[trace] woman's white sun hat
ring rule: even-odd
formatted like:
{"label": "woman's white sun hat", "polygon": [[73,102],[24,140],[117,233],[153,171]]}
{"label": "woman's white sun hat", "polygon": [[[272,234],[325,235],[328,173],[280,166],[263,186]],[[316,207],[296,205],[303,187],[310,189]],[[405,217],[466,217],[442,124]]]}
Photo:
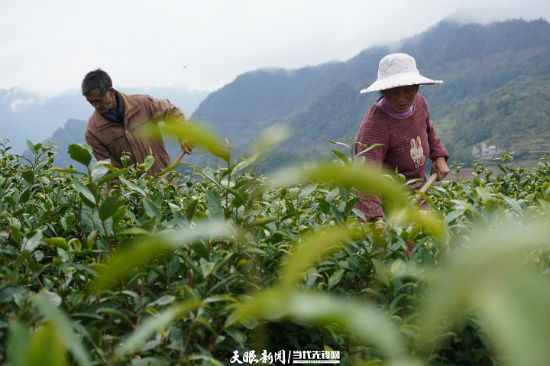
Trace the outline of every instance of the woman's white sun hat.
{"label": "woman's white sun hat", "polygon": [[403,53],[393,53],[382,58],[379,63],[378,73],[378,77],[376,81],[366,89],[362,89],[360,93],[384,90],[402,86],[415,85],[419,84],[424,85],[441,84],[442,80],[433,80],[425,77],[420,74],[417,68],[415,59],[410,55]]}

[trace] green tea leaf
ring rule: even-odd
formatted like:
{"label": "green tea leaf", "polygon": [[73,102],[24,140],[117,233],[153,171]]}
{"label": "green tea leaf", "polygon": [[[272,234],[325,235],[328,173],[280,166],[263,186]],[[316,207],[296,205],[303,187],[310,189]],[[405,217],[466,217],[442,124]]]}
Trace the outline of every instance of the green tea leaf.
{"label": "green tea leaf", "polygon": [[104,177],[109,171],[109,169],[105,166],[101,164],[95,164],[91,169],[91,170],[90,174],[93,181],[98,181]]}
{"label": "green tea leaf", "polygon": [[348,164],[349,164],[349,160],[348,156],[341,152],[341,151],[333,149],[331,149],[331,153],[332,151],[343,163]]}
{"label": "green tea leaf", "polygon": [[76,161],[88,167],[92,159],[91,150],[91,146],[84,144],[71,144],[68,148],[68,152],[71,158]]}
{"label": "green tea leaf", "polygon": [[34,182],[35,176],[32,170],[26,170],[22,172],[22,177],[23,175],[24,180],[31,184]]}
{"label": "green tea leaf", "polygon": [[160,221],[162,217],[160,210],[158,208],[153,201],[146,197],[143,198],[143,202],[145,213],[146,215],[151,218],[155,218]]}
{"label": "green tea leaf", "polygon": [[330,277],[328,281],[328,288],[330,289],[337,285],[341,280],[345,272],[345,269],[341,268],[337,270],[330,276]]}
{"label": "green tea leaf", "polygon": [[193,200],[188,200],[188,201],[185,208],[185,215],[187,219],[188,220],[192,220],[196,213],[199,201],[196,199],[191,199]]}
{"label": "green tea leaf", "polygon": [[110,217],[117,211],[121,204],[120,196],[116,193],[111,195],[100,205],[99,214],[99,215],[102,220],[106,220]]}
{"label": "green tea leaf", "polygon": [[26,143],[27,147],[32,154],[35,155],[36,155],[41,145],[40,143],[36,144],[33,144],[30,140],[26,140]]}
{"label": "green tea leaf", "polygon": [[175,296],[171,295],[164,295],[146,305],[149,306],[153,306],[157,305],[161,306],[165,306],[173,302],[176,298]]}
{"label": "green tea leaf", "polygon": [[202,274],[205,279],[210,275],[211,275],[215,267],[215,263],[209,262],[205,262],[201,263],[200,267]]}
{"label": "green tea leaf", "polygon": [[86,241],[87,247],[90,250],[92,250],[96,241],[98,235],[98,231],[97,230],[93,230],[87,237]]}
{"label": "green tea leaf", "polygon": [[206,205],[208,209],[210,217],[213,218],[223,218],[224,216],[224,210],[221,203],[220,199],[216,191],[212,190],[210,190],[206,192]]}
{"label": "green tea leaf", "polygon": [[31,252],[35,249],[41,244],[43,236],[43,234],[41,230],[37,230],[32,236],[25,238],[25,239],[21,248],[21,251],[27,250],[27,251]]}
{"label": "green tea leaf", "polygon": [[102,178],[98,180],[97,184],[100,185],[104,184],[113,180],[124,174],[130,170],[130,168],[129,167],[125,168],[119,169],[102,177]]}
{"label": "green tea leaf", "polygon": [[78,191],[86,204],[93,207],[95,204],[95,197],[91,190],[85,185],[79,181],[75,180],[73,182],[77,191],[77,193]]}
{"label": "green tea leaf", "polygon": [[55,247],[59,247],[66,251],[69,251],[69,247],[65,238],[57,237],[53,237],[55,238],[43,238],[42,240],[47,243]]}
{"label": "green tea leaf", "polygon": [[80,240],[76,238],[73,238],[69,240],[68,245],[74,249],[72,250],[81,251],[82,249],[82,244]]}
{"label": "green tea leaf", "polygon": [[140,194],[144,197],[148,196],[147,195],[144,190],[135,184],[130,181],[127,180],[121,176],[120,175],[120,180],[127,188]]}
{"label": "green tea leaf", "polygon": [[67,173],[71,174],[75,174],[86,175],[86,173],[82,172],[79,171],[72,168],[51,168],[50,171],[53,172]]}

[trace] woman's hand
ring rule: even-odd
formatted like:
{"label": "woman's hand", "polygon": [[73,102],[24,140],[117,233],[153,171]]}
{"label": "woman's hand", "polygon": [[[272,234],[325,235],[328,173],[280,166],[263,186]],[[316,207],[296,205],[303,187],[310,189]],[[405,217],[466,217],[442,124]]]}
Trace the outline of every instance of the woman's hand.
{"label": "woman's hand", "polygon": [[432,163],[431,170],[431,174],[436,173],[437,175],[437,181],[441,180],[448,174],[450,170],[448,166],[444,157],[437,157]]}

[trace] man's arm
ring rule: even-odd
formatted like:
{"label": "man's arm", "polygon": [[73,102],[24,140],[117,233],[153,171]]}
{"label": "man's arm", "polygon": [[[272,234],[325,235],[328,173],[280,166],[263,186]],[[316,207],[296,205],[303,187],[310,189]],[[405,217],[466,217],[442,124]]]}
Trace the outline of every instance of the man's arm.
{"label": "man's arm", "polygon": [[[166,120],[172,120],[176,121],[180,123],[185,123],[185,117],[183,113],[178,107],[173,104],[167,99],[157,99],[151,97],[151,104],[153,119],[155,121]],[[181,140],[180,143],[182,149],[187,155],[192,153],[193,146],[190,142],[185,140]]]}

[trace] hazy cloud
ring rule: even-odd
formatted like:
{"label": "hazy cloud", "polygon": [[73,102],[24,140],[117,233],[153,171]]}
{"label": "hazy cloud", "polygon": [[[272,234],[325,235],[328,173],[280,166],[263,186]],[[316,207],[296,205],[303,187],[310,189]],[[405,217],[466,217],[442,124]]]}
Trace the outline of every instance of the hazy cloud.
{"label": "hazy cloud", "polygon": [[512,18],[534,19],[550,17],[550,2],[546,0],[500,1],[478,0],[441,1],[435,0],[395,0],[391,2],[355,0],[159,0],[154,2],[142,0],[125,1],[103,0],[88,2],[65,0],[40,1],[36,0],[0,1],[0,50],[0,90],[17,86],[48,96],[79,87],[84,73],[100,66],[109,72],[118,86],[160,86],[181,85],[191,89],[216,89],[233,80],[238,74],[258,68],[273,67],[295,68],[335,60],[347,60],[369,46],[395,41],[420,33],[445,18],[461,21],[487,22]]}

